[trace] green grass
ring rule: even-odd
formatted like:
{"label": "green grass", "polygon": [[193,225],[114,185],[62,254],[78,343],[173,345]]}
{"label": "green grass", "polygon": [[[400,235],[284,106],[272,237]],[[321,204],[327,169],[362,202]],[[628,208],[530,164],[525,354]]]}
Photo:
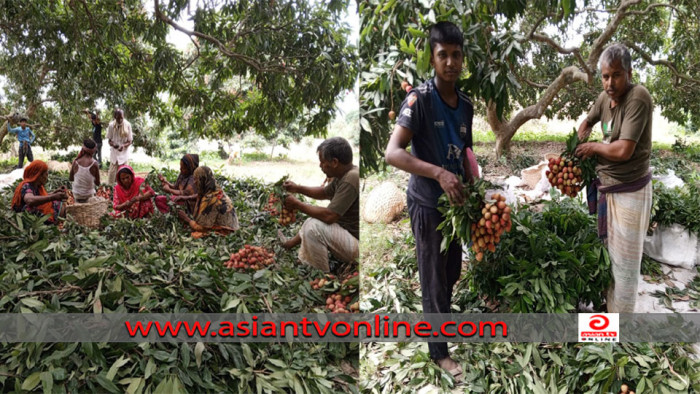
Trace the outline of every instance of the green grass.
{"label": "green grass", "polygon": [[15,158],[10,158],[12,159],[4,160],[0,160],[0,172],[5,173],[11,172],[17,165],[19,159]]}
{"label": "green grass", "polygon": [[[553,133],[545,130],[543,131],[530,130],[526,129],[520,129],[511,140],[517,142],[566,142],[567,135],[563,134]],[[491,143],[495,142],[495,134],[489,130],[475,130],[473,133],[473,141],[476,143]]]}
{"label": "green grass", "polygon": [[257,162],[261,161],[266,162],[282,162],[290,160],[286,155],[277,155],[271,159],[269,154],[262,152],[252,152],[250,153],[243,153],[242,157],[242,161],[247,163],[248,162]]}

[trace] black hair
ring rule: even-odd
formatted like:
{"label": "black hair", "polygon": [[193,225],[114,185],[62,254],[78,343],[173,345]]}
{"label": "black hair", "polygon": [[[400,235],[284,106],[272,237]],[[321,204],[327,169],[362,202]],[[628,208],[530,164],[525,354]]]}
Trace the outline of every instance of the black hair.
{"label": "black hair", "polygon": [[95,148],[96,146],[96,144],[92,139],[88,138],[83,141],[83,144],[86,148],[91,149]]}
{"label": "black hair", "polygon": [[459,27],[451,22],[443,21],[432,25],[429,29],[429,41],[431,56],[436,44],[455,44],[463,48],[464,40],[463,34]]}
{"label": "black hair", "polygon": [[323,160],[330,161],[335,158],[338,159],[339,163],[346,165],[352,163],[353,154],[352,153],[352,149],[348,141],[341,137],[332,137],[324,141],[318,146],[317,151]]}
{"label": "black hair", "polygon": [[91,113],[91,118],[92,120],[96,120],[97,119],[97,115],[95,113]]}
{"label": "black hair", "polygon": [[20,123],[21,121],[25,121],[26,123],[27,119],[26,117],[21,117],[20,119]]}

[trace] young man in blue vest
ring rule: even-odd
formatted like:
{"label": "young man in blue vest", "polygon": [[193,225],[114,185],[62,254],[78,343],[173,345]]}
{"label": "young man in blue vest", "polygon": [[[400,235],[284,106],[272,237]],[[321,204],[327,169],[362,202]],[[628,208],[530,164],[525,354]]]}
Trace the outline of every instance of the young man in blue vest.
{"label": "young man in blue vest", "polygon": [[[460,276],[462,260],[462,246],[459,241],[453,242],[446,253],[440,253],[442,237],[436,226],[444,219],[437,209],[439,195],[446,193],[452,204],[460,204],[464,201],[462,180],[471,176],[466,150],[472,146],[473,105],[467,95],[457,89],[456,84],[461,75],[464,58],[462,33],[456,25],[448,22],[440,22],[430,28],[431,65],[435,71],[436,76],[410,91],[403,103],[394,129],[385,153],[387,163],[411,174],[407,192],[407,200],[412,229],[415,239],[424,313],[450,313],[453,286]],[[447,343],[429,342],[430,357],[442,368],[460,379],[462,371],[458,363],[449,356]],[[411,144],[411,154],[405,149]]]}
{"label": "young man in blue vest", "polygon": [[17,168],[23,168],[25,155],[30,163],[33,161],[33,154],[31,150],[31,146],[37,137],[27,125],[27,120],[24,116],[20,120],[20,127],[12,128],[11,129],[9,120],[7,123],[8,132],[12,134],[16,134],[20,145],[19,148],[19,159]]}

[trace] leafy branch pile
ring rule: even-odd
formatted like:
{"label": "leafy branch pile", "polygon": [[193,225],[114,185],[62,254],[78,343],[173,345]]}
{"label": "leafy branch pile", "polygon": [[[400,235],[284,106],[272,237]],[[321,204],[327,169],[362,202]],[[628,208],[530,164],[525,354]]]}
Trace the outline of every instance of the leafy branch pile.
{"label": "leafy branch pile", "polygon": [[[322,273],[297,263],[295,255],[273,246],[277,257],[273,267],[247,272],[225,269],[224,264],[232,253],[247,244],[275,245],[277,226],[261,208],[270,188],[256,180],[227,179],[219,176],[217,180],[234,202],[242,228],[233,234],[193,239],[175,216],[156,213],[149,220],[103,219],[105,227],[96,232],[66,221],[64,233],[52,226],[45,226],[40,218],[27,214],[15,214],[9,209],[13,186],[0,191],[0,262],[0,313],[253,313],[270,312],[303,313],[316,312],[325,306],[325,296],[311,289],[308,280]],[[6,343],[0,345],[0,391],[34,390],[41,385],[46,391],[71,392],[111,392],[258,391],[333,392],[354,390],[358,344],[333,343],[305,344],[251,344],[83,343]],[[49,189],[65,183],[68,175],[50,173]]]}
{"label": "leafy branch pile", "polygon": [[[618,393],[624,383],[635,393],[679,393],[696,392],[700,390],[700,361],[691,357],[693,350],[688,344],[668,343],[575,344],[498,343],[488,344],[457,344],[450,350],[454,358],[459,361],[466,372],[464,382],[457,387],[458,392],[483,393]],[[427,345],[416,343],[363,344],[361,351],[362,359],[360,389],[368,393],[392,392],[401,393],[413,393],[428,385],[436,386],[439,390],[448,392],[454,389],[456,384],[452,378],[433,363],[427,355]]]}
{"label": "leafy branch pile", "polygon": [[700,192],[700,185],[690,183],[681,188],[668,188],[661,183],[654,181],[653,188],[653,197],[650,224],[657,223],[667,226],[677,223],[683,226],[691,232],[700,235]]}
{"label": "leafy branch pile", "polygon": [[372,233],[383,233],[376,228],[384,225],[371,224],[361,227],[360,242],[361,257],[363,274],[361,283],[362,299],[362,310],[377,313],[407,313],[418,312],[422,311],[419,280],[415,251],[415,240],[410,230],[393,233],[391,237],[382,240],[375,246],[368,245]]}
{"label": "leafy branch pile", "polygon": [[471,279],[473,288],[477,293],[498,300],[501,304],[501,312],[518,312],[531,313],[536,312],[559,313],[575,311],[579,301],[585,304],[592,302],[597,309],[603,302],[603,293],[611,279],[609,258],[606,250],[598,238],[595,218],[588,215],[581,204],[568,199],[546,202],[542,213],[521,208],[513,217],[514,230],[503,236],[495,253],[487,255],[481,263],[471,265]]}
{"label": "leafy branch pile", "polygon": [[549,170],[545,173],[551,185],[567,196],[574,197],[579,193],[584,186],[588,186],[597,176],[595,170],[596,162],[594,158],[589,158],[582,160],[575,156],[576,148],[580,143],[576,129],[567,138],[565,151],[557,158],[550,158],[548,164]]}
{"label": "leafy branch pile", "polygon": [[[457,385],[453,378],[431,361],[426,343],[373,343],[361,345],[359,390],[369,393],[412,393],[424,391],[490,393],[617,393],[624,383],[637,393],[660,392],[694,392],[700,389],[700,361],[691,357],[693,349],[686,344],[644,343],[604,344],[534,344],[526,343],[452,344],[450,352],[467,373],[463,384]],[[594,218],[588,216],[581,205],[570,199],[546,204],[541,214],[522,209],[513,218],[513,231],[505,235],[496,253],[470,269],[454,288],[453,310],[465,313],[494,311],[483,290],[490,285],[493,295],[505,289],[524,289],[526,297],[533,297],[539,305],[531,311],[540,311],[552,306],[550,296],[563,305],[568,302],[567,311],[572,311],[577,299],[600,294],[609,281],[610,268],[601,245],[597,238]],[[370,225],[362,234],[362,254],[369,254],[363,261],[363,309],[379,312],[420,312],[420,292],[413,239],[405,224],[401,232],[377,225]],[[518,295],[514,294],[498,298],[501,302],[501,312],[517,310]],[[379,234],[377,246],[366,233]],[[504,284],[497,281],[500,275],[510,275]],[[539,294],[532,296],[536,285]],[[560,294],[562,288],[568,293]],[[495,269],[503,273],[490,272]]]}

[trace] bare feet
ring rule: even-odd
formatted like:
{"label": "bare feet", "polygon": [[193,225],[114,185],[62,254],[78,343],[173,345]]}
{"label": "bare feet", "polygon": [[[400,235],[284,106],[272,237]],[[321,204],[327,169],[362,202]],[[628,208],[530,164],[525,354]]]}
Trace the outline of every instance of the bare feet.
{"label": "bare feet", "polygon": [[457,382],[461,381],[462,376],[463,372],[461,367],[455,360],[448,356],[448,357],[435,361],[442,369],[448,372],[453,375],[453,376]]}
{"label": "bare feet", "polygon": [[291,249],[301,243],[301,239],[299,235],[298,234],[293,237],[288,239],[284,235],[281,230],[278,230],[278,238],[280,242],[282,247],[286,249]]}

